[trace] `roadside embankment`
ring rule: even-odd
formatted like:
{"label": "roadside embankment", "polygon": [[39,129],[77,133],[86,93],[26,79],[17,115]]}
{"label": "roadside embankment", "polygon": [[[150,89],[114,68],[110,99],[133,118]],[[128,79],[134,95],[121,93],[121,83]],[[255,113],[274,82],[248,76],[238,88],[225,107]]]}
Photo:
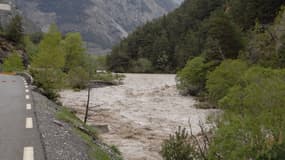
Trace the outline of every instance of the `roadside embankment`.
{"label": "roadside embankment", "polygon": [[37,117],[38,123],[38,127],[40,131],[42,139],[46,154],[47,160],[112,160],[121,160],[119,153],[116,153],[116,150],[102,143],[99,139],[95,138],[97,136],[95,129],[83,125],[82,121],[78,119],[75,115],[65,108],[57,105],[52,101],[48,99],[44,96],[37,92],[32,92],[35,108],[35,112]]}

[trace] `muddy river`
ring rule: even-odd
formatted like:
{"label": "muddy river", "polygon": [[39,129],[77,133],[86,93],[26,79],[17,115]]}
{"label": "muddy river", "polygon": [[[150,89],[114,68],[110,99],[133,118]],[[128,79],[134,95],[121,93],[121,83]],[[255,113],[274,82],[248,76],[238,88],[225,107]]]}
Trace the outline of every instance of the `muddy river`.
{"label": "muddy river", "polygon": [[[115,86],[111,86],[100,88],[95,88],[91,90],[90,113],[88,123],[96,125],[108,125],[109,131],[100,135],[104,142],[108,144],[117,146],[120,150],[126,160],[161,160],[160,151],[160,147],[163,140],[168,138],[169,134],[174,133],[179,126],[189,127],[188,122],[190,122],[195,133],[199,132],[198,122],[204,122],[209,114],[215,111],[210,110],[202,110],[194,108],[195,100],[191,97],[184,97],[178,94],[175,84],[175,75],[149,74],[127,74],[123,85]],[[61,102],[66,106],[77,111],[77,116],[83,119],[87,95],[87,91],[75,92],[71,90],[65,90],[60,93],[61,97]]]}

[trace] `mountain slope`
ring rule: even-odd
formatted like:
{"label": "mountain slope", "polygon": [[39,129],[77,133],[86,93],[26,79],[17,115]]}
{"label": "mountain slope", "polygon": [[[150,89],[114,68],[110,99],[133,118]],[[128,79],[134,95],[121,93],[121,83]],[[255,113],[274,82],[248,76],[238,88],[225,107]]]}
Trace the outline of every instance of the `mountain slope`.
{"label": "mountain slope", "polygon": [[82,1],[74,0],[32,0],[26,1],[20,0],[16,0],[17,6],[24,16],[30,20],[43,31],[46,31],[50,23],[56,23],[62,32],[79,31],[83,35],[84,39],[87,43],[89,49],[94,49],[91,51],[99,51],[108,50],[121,39],[125,37],[138,26],[152,19],[163,15],[174,9],[178,6],[178,0],[107,0],[109,1],[101,0],[80,0]]}
{"label": "mountain slope", "polygon": [[175,72],[184,67],[188,60],[202,54],[209,58],[215,59],[219,61],[226,58],[236,58],[239,52],[244,46],[244,39],[248,38],[242,35],[249,35],[249,33],[254,27],[257,21],[266,27],[273,22],[281,6],[284,5],[284,0],[233,0],[229,1],[221,0],[186,0],[180,7],[173,12],[169,14],[140,27],[126,38],[119,44],[113,48],[111,54],[108,58],[108,63],[109,69],[118,72]]}

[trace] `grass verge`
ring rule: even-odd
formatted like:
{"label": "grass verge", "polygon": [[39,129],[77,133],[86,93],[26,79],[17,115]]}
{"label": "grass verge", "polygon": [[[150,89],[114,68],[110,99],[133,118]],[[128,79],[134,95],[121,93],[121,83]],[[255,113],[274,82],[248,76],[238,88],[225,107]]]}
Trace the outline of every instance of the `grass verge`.
{"label": "grass verge", "polygon": [[[113,149],[115,147],[109,147],[108,151],[100,146],[98,144],[94,143],[94,139],[98,139],[98,134],[94,128],[90,126],[86,125],[83,125],[83,122],[70,111],[67,108],[63,107],[57,112],[56,117],[57,119],[65,122],[70,124],[73,128],[76,134],[78,134],[85,142],[89,147],[89,149],[88,154],[90,159],[95,160],[122,160],[121,156],[120,156],[119,152]],[[109,151],[113,152],[112,156]]]}

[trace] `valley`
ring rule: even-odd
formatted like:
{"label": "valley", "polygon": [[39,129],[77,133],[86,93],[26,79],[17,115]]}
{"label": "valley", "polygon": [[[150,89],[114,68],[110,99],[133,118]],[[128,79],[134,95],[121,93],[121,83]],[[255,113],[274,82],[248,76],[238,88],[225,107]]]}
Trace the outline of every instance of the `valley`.
{"label": "valley", "polygon": [[172,0],[138,0],[134,1],[124,0],[110,0],[106,1],[100,0],[85,0],[81,1],[73,0],[51,0],[47,1],[43,0],[28,0],[30,1],[15,0],[18,10],[25,18],[29,25],[25,27],[28,32],[41,31],[47,32],[49,25],[53,23],[57,24],[62,33],[75,32],[81,32],[89,52],[98,54],[110,51],[113,45],[118,43],[123,38],[127,37],[129,33],[133,31],[137,27],[142,25],[147,22],[166,14],[178,7],[181,2]]}

